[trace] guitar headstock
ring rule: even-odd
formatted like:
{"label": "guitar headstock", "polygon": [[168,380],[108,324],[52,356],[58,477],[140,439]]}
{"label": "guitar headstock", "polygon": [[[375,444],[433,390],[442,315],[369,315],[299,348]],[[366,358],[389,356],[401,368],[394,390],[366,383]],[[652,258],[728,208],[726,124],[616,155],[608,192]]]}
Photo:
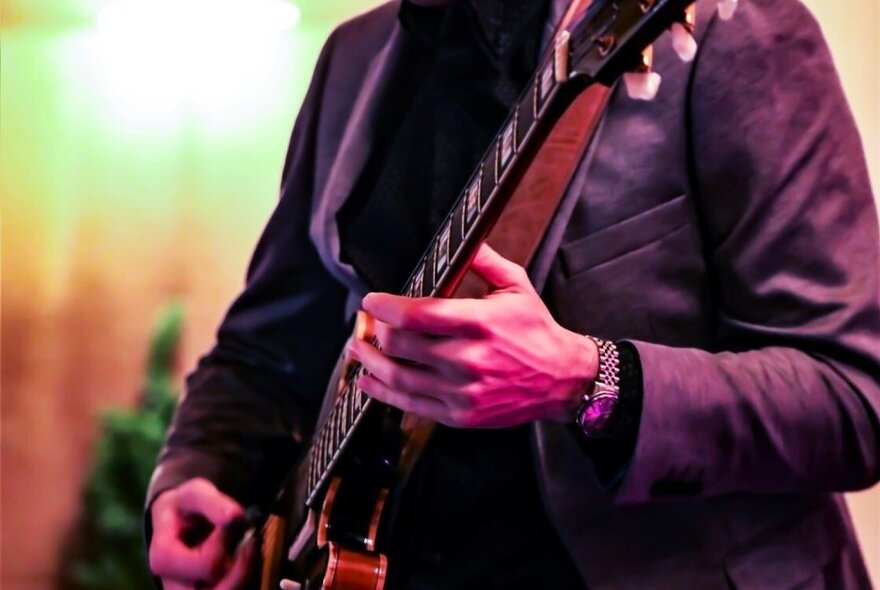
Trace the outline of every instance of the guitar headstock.
{"label": "guitar headstock", "polygon": [[646,58],[643,54],[660,34],[676,25],[692,29],[693,13],[689,8],[695,0],[594,0],[590,6],[576,24],[569,29],[568,46],[568,62],[569,78],[584,77],[609,85],[626,72],[650,70],[650,58]]}

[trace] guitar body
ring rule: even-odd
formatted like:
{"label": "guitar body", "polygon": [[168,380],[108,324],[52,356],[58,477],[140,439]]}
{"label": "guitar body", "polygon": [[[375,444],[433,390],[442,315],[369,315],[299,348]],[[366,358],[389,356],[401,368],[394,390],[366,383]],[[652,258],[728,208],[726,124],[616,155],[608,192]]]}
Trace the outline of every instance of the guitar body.
{"label": "guitar body", "polygon": [[[260,576],[254,587],[260,590],[277,590],[282,580],[297,580],[303,590],[383,590],[387,570],[387,558],[380,550],[389,497],[401,478],[400,460],[404,437],[399,410],[377,404],[371,409],[336,468],[318,501],[307,504],[307,460],[301,461],[289,479],[260,532]],[[339,398],[352,362],[345,354],[334,369],[321,414],[323,419]],[[355,337],[368,336],[362,323],[355,330]]]}

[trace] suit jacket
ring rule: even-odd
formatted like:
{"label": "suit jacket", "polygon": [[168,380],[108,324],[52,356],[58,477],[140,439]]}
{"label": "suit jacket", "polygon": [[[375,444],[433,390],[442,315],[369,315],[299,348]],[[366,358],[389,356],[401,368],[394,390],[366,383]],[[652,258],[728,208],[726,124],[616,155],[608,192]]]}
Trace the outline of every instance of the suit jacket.
{"label": "suit jacket", "polygon": [[[711,0],[698,3],[698,55],[691,64],[679,61],[666,35],[655,46],[655,67],[665,79],[654,102],[633,101],[618,89],[529,272],[560,324],[578,332],[632,341],[639,352],[644,380],[644,402],[637,447],[619,489],[608,490],[597,481],[590,459],[569,429],[542,423],[533,424],[534,459],[546,509],[591,590],[641,588],[868,588],[869,584],[839,491],[865,488],[880,480],[880,291],[877,220],[858,135],[817,23],[796,0],[742,0],[732,21],[718,21]],[[284,169],[280,201],[256,249],[245,288],[220,327],[217,344],[192,375],[151,486],[150,497],[192,476],[206,476],[242,502],[254,501],[283,471],[292,431],[307,434],[313,424],[328,375],[365,288],[351,267],[341,262],[336,216],[367,161],[384,97],[394,91],[403,43],[393,1],[336,28],[324,47],[294,130]],[[565,3],[555,1],[550,20],[557,19]]]}

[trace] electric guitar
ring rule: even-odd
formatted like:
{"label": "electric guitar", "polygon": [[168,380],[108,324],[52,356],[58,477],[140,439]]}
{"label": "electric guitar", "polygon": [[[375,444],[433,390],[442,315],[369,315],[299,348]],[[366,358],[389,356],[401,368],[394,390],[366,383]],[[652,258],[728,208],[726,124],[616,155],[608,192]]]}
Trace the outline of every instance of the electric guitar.
{"label": "electric guitar", "polygon": [[[426,428],[413,428],[414,418],[370,398],[354,385],[363,368],[342,352],[325,396],[325,405],[310,445],[278,496],[272,511],[254,530],[260,548],[257,587],[269,589],[382,590],[389,566],[383,548],[386,508],[403,484],[426,441]],[[545,138],[580,93],[596,84],[611,86],[622,74],[646,68],[645,52],[661,33],[675,24],[692,24],[692,0],[594,0],[587,10],[557,34],[551,47],[406,283],[402,295],[413,297],[446,297],[454,295],[480,242],[487,236]],[[359,318],[353,337],[375,341],[367,318]]]}

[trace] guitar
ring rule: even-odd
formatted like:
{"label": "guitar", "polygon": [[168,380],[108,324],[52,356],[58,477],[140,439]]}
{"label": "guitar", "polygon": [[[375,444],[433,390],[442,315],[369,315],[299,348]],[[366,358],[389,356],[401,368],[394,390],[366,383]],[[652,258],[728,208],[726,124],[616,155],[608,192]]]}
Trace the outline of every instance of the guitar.
{"label": "guitar", "polygon": [[[282,488],[269,514],[253,529],[259,548],[259,589],[382,590],[389,565],[382,551],[386,509],[405,481],[427,439],[427,429],[410,427],[418,420],[371,398],[354,385],[363,372],[362,366],[343,352],[338,360],[310,446]],[[646,68],[644,53],[661,33],[676,23],[690,23],[692,0],[594,0],[587,10],[557,34],[552,47],[543,60],[410,276],[401,294],[410,297],[450,297],[457,291],[479,243],[485,239],[509,201],[514,188],[534,159],[539,147],[581,92],[597,84],[611,86],[623,73]],[[359,316],[353,337],[376,343],[368,317]]]}

